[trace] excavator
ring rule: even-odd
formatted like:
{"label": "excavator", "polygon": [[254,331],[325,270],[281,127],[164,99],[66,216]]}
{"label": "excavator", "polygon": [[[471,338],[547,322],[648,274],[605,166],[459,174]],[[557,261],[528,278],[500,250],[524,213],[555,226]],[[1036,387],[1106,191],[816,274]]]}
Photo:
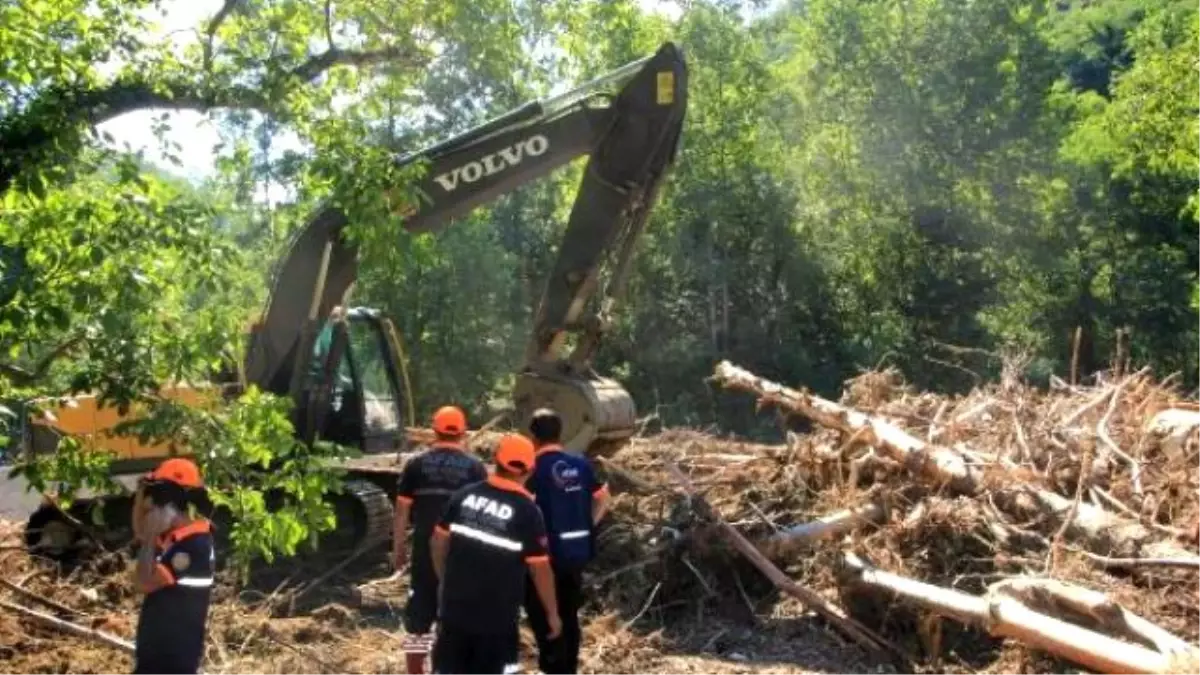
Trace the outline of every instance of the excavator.
{"label": "excavator", "polygon": [[[534,101],[425,149],[397,158],[399,165],[425,167],[405,208],[396,214],[403,230],[414,234],[442,228],[478,207],[586,155],[587,161],[556,261],[546,281],[522,363],[516,375],[511,411],[517,429],[524,429],[534,409],[550,405],[563,415],[565,447],[576,453],[607,452],[624,444],[634,433],[636,409],[629,393],[615,380],[599,375],[591,365],[626,281],[635,246],[678,151],[687,103],[687,69],[681,49],[667,42],[654,53],[560,95]],[[251,386],[292,399],[294,428],[300,442],[330,441],[359,450],[361,456],[341,461],[343,489],[326,497],[334,502],[339,546],[363,546],[390,536],[400,454],[408,445],[405,423],[416,425],[401,341],[391,321],[374,309],[347,306],[360,263],[355,245],[343,233],[348,217],[336,207],[322,207],[293,238],[275,269],[266,309],[251,328],[244,357],[213,380],[227,397]],[[105,433],[126,417],[90,396],[81,396],[24,426],[19,441],[24,452],[52,453],[64,433],[85,439],[89,448],[113,453],[112,475],[127,480],[173,454],[188,454],[169,442],[153,442]],[[64,510],[48,498],[26,522],[25,544],[51,558],[67,557],[82,544],[84,529],[104,522],[103,537],[115,544],[129,539],[130,494],[83,497]],[[204,404],[205,389],[172,385],[163,394],[189,405]]]}

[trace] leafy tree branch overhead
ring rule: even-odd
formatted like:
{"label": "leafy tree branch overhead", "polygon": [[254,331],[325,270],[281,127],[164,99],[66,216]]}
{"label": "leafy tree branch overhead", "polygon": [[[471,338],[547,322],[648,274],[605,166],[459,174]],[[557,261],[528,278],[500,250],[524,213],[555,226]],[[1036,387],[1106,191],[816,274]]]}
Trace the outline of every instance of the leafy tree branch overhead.
{"label": "leafy tree branch overhead", "polygon": [[[379,3],[229,0],[197,31],[196,40],[180,51],[169,41],[151,42],[144,37],[150,22],[141,15],[171,2],[126,2],[122,0],[70,0],[63,2],[6,3],[0,34],[8,70],[3,75],[7,104],[0,105],[0,189],[5,189],[24,171],[79,149],[89,128],[133,110],[154,108],[210,110],[220,108],[254,109],[287,121],[298,114],[310,114],[351,81],[331,82],[332,71],[342,68],[368,69],[388,63],[391,72],[416,71],[428,63],[445,29],[453,23],[454,4],[424,2],[396,3],[382,11],[374,7]],[[102,76],[100,66],[108,61],[120,64],[112,76]],[[21,54],[62,54],[54,60],[24,59]]]}

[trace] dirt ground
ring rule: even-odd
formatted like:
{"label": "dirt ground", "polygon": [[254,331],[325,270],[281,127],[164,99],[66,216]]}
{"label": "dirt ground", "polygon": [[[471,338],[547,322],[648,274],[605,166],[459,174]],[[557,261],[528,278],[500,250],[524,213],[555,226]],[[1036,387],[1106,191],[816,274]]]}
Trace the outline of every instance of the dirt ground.
{"label": "dirt ground", "polygon": [[[205,673],[273,672],[402,673],[403,667],[401,615],[407,584],[402,580],[388,581],[389,569],[380,555],[377,561],[350,565],[345,572],[312,589],[305,585],[330,563],[316,560],[282,570],[259,571],[240,592],[225,584],[215,592]],[[752,620],[746,607],[739,608],[745,618],[722,616],[719,606],[687,618],[648,597],[644,613],[611,611],[594,603],[587,608],[582,672],[758,673],[891,672],[806,614],[793,600],[775,603],[760,597],[761,609]],[[18,523],[0,520],[0,574],[9,581],[71,610],[61,611],[0,591],[0,597],[132,641],[139,603],[128,575],[130,560],[113,555],[70,571],[15,549]],[[62,633],[0,608],[0,672],[75,673],[129,672],[133,658],[117,649]],[[532,636],[523,629],[525,672],[536,672]]]}
{"label": "dirt ground", "polygon": [[[846,566],[855,556],[880,571],[994,603],[1009,582],[1050,582],[1105,595],[1105,604],[1089,616],[1058,606],[1038,610],[1148,653],[1200,655],[1200,555],[1200,404],[1145,373],[1114,374],[1089,385],[1058,383],[1047,392],[1008,380],[955,398],[910,390],[895,372],[866,373],[848,383],[840,402],[817,403],[795,391],[758,392],[760,402],[802,408],[841,406],[835,414],[812,413],[814,430],[778,446],[735,441],[688,430],[664,430],[597,461],[612,487],[613,507],[598,533],[599,555],[589,572],[582,671],[587,673],[1088,672],[1077,664],[931,611],[927,600],[883,591]],[[215,592],[204,671],[211,673],[270,672],[386,673],[403,671],[400,617],[407,588],[393,580],[381,549],[328,576],[338,557],[304,556],[256,571],[241,585],[222,572]],[[74,637],[15,612],[14,603],[131,641],[138,609],[127,552],[107,553],[71,570],[27,554],[20,545],[20,523],[0,520],[0,587],[0,672],[123,672],[131,667],[131,657],[117,648]],[[893,656],[866,648],[780,590],[730,543],[725,523],[751,543],[784,578],[802,586],[886,643]],[[850,527],[797,543],[789,537],[838,513],[870,507],[876,515],[846,520]],[[1165,648],[1111,621],[1132,612],[1155,625],[1174,647]],[[938,473],[957,464],[971,478],[971,486],[947,484]],[[532,636],[523,632],[524,672],[536,672]],[[1173,430],[1162,426],[1163,414],[1190,422]],[[681,474],[695,487],[691,496],[676,483]],[[490,438],[484,433],[475,447],[485,454]],[[852,416],[872,421],[856,432]]]}

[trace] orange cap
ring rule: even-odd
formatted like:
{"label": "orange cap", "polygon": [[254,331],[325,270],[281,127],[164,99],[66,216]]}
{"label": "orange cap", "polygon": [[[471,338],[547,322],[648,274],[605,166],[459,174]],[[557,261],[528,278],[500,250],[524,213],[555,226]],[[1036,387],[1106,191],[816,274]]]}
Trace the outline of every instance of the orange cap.
{"label": "orange cap", "polygon": [[522,435],[514,434],[507,434],[500,440],[495,453],[495,462],[502,467],[518,473],[524,473],[530,471],[534,466],[535,451],[532,441]]}
{"label": "orange cap", "polygon": [[440,408],[434,413],[432,425],[435,432],[436,433],[448,436],[459,436],[465,433],[466,429],[466,420],[464,412],[459,408],[455,406],[445,406]]}
{"label": "orange cap", "polygon": [[185,488],[197,488],[204,487],[199,468],[193,461],[183,458],[172,458],[166,460],[150,473],[148,478],[153,481],[164,481],[173,483]]}

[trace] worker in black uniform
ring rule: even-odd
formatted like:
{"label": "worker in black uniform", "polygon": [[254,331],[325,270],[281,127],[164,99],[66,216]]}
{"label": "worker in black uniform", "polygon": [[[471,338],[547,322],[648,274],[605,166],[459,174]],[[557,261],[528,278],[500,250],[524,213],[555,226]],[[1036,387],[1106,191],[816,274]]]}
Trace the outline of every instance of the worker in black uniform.
{"label": "worker in black uniform", "polygon": [[534,445],[521,435],[505,435],[495,451],[495,473],[485,481],[464,488],[452,496],[442,519],[436,527],[432,544],[434,564],[441,582],[438,632],[432,656],[436,673],[514,673],[519,663],[519,615],[529,570],[543,609],[549,621],[551,638],[561,630],[542,517],[532,497],[522,485],[534,464]]}
{"label": "worker in black uniform", "polygon": [[135,673],[197,673],[202,662],[206,633],[206,625],[215,565],[211,526],[208,520],[195,515],[195,508],[209,506],[199,468],[190,459],[172,458],[163,462],[140,482],[134,505],[134,529],[140,545],[136,569],[137,584],[144,595],[136,632]]}
{"label": "worker in black uniform", "polygon": [[559,415],[551,409],[539,409],[533,414],[529,428],[536,450],[535,468],[527,483],[543,515],[546,527],[562,632],[558,639],[551,638],[549,625],[540,603],[534,595],[527,593],[525,609],[537,642],[539,669],[546,674],[577,673],[582,636],[578,613],[583,603],[583,569],[595,557],[595,527],[607,509],[609,496],[606,483],[599,479],[587,459],[566,452],[561,444],[563,424]]}
{"label": "worker in black uniform", "polygon": [[434,572],[429,549],[430,538],[450,496],[465,485],[487,480],[487,469],[479,459],[467,453],[462,441],[466,431],[466,417],[462,410],[453,406],[444,406],[435,412],[431,423],[437,438],[429,449],[410,460],[405,466],[398,485],[393,532],[393,558],[395,569],[399,570],[405,561],[408,550],[406,540],[410,519],[413,525],[412,553],[410,569],[410,589],[404,617],[406,666],[409,674],[423,673],[431,639],[430,632],[437,613],[437,578]]}

